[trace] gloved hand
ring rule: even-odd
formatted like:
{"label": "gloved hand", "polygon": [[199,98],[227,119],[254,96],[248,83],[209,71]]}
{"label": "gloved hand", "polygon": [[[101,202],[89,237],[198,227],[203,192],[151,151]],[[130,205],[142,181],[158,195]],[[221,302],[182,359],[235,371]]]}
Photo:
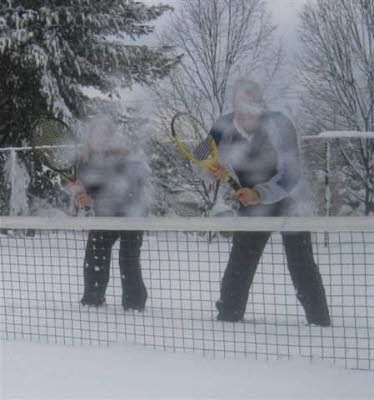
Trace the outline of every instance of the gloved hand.
{"label": "gloved hand", "polygon": [[88,209],[93,208],[93,201],[91,197],[87,194],[85,189],[82,183],[78,180],[74,181],[69,182],[67,186],[70,194],[74,200],[74,202],[75,206],[79,209]]}
{"label": "gloved hand", "polygon": [[207,167],[208,171],[213,174],[216,178],[221,179],[226,179],[229,173],[227,169],[227,168],[216,161],[212,161]]}
{"label": "gloved hand", "polygon": [[247,207],[248,206],[252,206],[260,204],[261,200],[260,194],[259,193],[256,189],[242,188],[235,193],[235,195],[243,206]]}
{"label": "gloved hand", "polygon": [[84,193],[86,192],[84,187],[82,183],[78,180],[74,181],[71,181],[66,185],[69,192],[70,192],[71,196],[75,198],[78,194]]}
{"label": "gloved hand", "polygon": [[85,193],[80,193],[75,196],[75,203],[78,208],[85,208],[85,209],[89,208],[93,208],[93,201],[91,197],[86,193],[84,192]]}

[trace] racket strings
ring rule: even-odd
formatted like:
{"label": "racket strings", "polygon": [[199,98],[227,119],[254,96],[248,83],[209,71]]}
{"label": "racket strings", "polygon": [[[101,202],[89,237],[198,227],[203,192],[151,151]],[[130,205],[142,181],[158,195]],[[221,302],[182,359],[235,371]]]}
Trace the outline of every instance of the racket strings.
{"label": "racket strings", "polygon": [[238,190],[241,185],[237,182],[237,178],[231,166],[228,166],[222,163],[219,156],[219,150],[212,136],[207,134],[206,130],[203,125],[191,115],[183,113],[178,113],[173,118],[171,124],[172,135],[174,137],[177,148],[184,158],[185,159],[202,167],[211,170],[211,167],[217,164],[221,165],[225,168],[227,173],[224,179],[227,180],[230,185],[234,190]]}
{"label": "racket strings", "polygon": [[52,146],[60,146],[62,147],[36,149],[40,156],[42,158],[53,168],[60,170],[68,170],[72,168],[75,161],[74,150],[68,145],[76,145],[75,139],[67,126],[58,120],[41,120],[34,126],[33,135],[33,143],[35,147]]}
{"label": "racket strings", "polygon": [[199,161],[203,161],[209,159],[212,153],[212,143],[211,145],[212,137],[207,137],[205,129],[201,123],[194,118],[189,115],[185,114],[181,114],[175,119],[174,124],[175,130],[177,133],[179,141],[190,155],[190,156]]}
{"label": "racket strings", "polygon": [[193,150],[193,154],[196,159],[200,161],[209,159],[211,155],[212,151],[212,138],[208,137],[205,139],[196,146]]}
{"label": "racket strings", "polygon": [[43,120],[36,125],[34,129],[34,139],[35,145],[44,146],[62,145],[62,139],[70,136],[70,134],[65,126],[57,121]]}

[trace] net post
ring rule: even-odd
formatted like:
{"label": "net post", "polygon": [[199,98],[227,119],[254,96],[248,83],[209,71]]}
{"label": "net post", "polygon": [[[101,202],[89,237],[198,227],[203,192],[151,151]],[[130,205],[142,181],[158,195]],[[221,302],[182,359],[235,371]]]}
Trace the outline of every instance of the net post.
{"label": "net post", "polygon": [[[331,155],[330,142],[328,138],[325,142],[325,177],[324,181],[325,187],[325,213],[326,217],[330,217],[331,201],[330,177],[330,169],[331,163],[330,165]],[[325,247],[328,247],[329,243],[329,233],[326,231],[324,234],[324,243]]]}

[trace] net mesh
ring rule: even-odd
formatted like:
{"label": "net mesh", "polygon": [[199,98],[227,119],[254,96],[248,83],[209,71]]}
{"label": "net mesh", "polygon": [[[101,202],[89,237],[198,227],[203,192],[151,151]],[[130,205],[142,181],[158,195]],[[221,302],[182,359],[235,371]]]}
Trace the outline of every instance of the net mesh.
{"label": "net mesh", "polygon": [[[284,220],[266,219],[255,219],[250,229],[268,230],[273,225],[273,233],[262,256],[249,296],[244,321],[236,323],[217,321],[215,302],[219,298],[220,282],[230,254],[232,232],[236,229],[244,230],[245,220],[190,220],[103,218],[69,219],[62,221],[31,217],[27,218],[0,218],[1,235],[0,330],[3,339],[27,339],[62,344],[107,344],[115,342],[130,342],[177,351],[190,351],[219,356],[250,356],[269,360],[297,356],[327,359],[339,365],[359,369],[373,369],[374,341],[374,227],[352,218],[347,229],[329,219],[322,224],[317,220],[296,220],[286,225]],[[119,255],[120,239],[113,245],[110,270],[111,274],[106,292],[106,304],[101,308],[82,306],[80,300],[83,294],[83,267],[88,233],[95,229],[110,232],[110,226],[114,231],[144,230],[140,256],[144,281],[148,291],[148,298],[144,312],[123,309]],[[300,226],[312,232],[315,259],[322,275],[333,325],[328,328],[306,325],[303,309],[297,300],[287,267],[280,230],[298,230]],[[326,244],[324,229],[329,231],[329,240]]]}

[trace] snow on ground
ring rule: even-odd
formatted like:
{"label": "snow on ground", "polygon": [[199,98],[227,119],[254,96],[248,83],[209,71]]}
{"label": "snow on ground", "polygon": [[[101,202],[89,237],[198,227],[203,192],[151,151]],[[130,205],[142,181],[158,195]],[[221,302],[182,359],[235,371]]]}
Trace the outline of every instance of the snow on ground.
{"label": "snow on ground", "polygon": [[[107,306],[97,310],[79,306],[82,289],[82,265],[86,235],[49,232],[33,237],[2,235],[0,250],[0,334],[11,341],[2,341],[0,371],[2,383],[1,400],[156,399],[374,399],[374,371],[363,371],[373,367],[374,349],[373,323],[374,299],[374,238],[373,234],[353,233],[331,234],[325,247],[323,235],[314,236],[316,258],[322,272],[333,322],[333,328],[307,327],[286,268],[280,237],[276,235],[265,252],[250,295],[245,322],[236,324],[215,321],[216,310],[214,304],[219,295],[219,281],[228,258],[230,243],[224,239],[214,239],[209,245],[204,237],[171,233],[145,236],[142,252],[143,273],[150,294],[145,313],[122,312],[118,271],[118,243],[114,250],[111,282],[107,292]],[[100,348],[97,343],[110,345]]]}
{"label": "snow on ground", "polygon": [[24,342],[3,342],[1,357],[2,400],[66,400],[179,399],[187,400],[218,399],[264,399],[268,400],[293,399],[343,400],[348,399],[372,400],[374,396],[374,372],[348,370],[332,366],[327,362],[309,362],[305,360],[263,361],[255,360],[213,359],[191,354],[184,354],[160,351],[135,345],[114,345],[107,347],[69,347],[57,345],[47,345]]}

